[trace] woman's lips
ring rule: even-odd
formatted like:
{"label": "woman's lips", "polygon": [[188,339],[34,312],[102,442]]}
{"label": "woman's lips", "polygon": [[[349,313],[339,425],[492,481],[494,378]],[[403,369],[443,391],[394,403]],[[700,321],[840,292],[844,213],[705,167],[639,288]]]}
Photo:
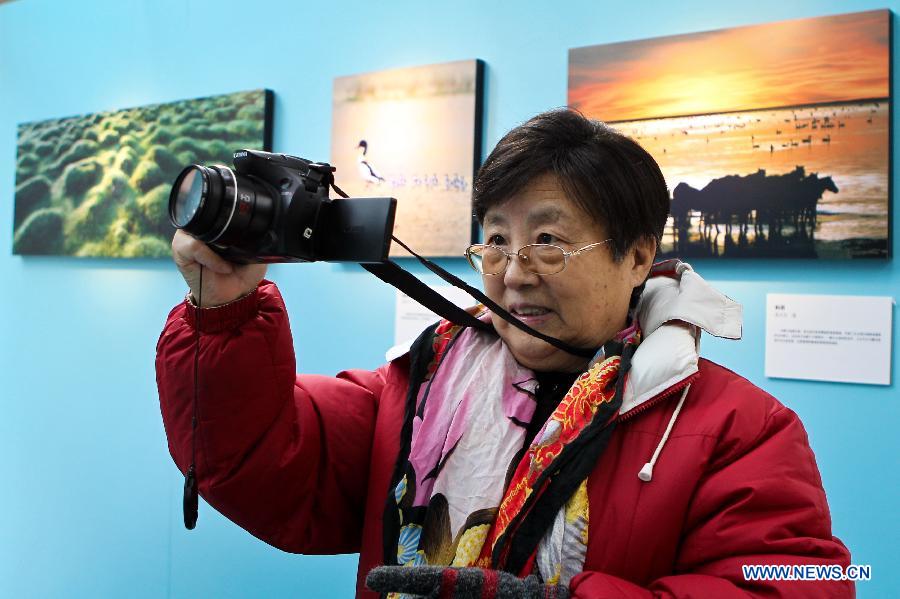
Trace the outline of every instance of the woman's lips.
{"label": "woman's lips", "polygon": [[548,321],[553,316],[553,311],[543,306],[521,303],[514,303],[509,306],[508,310],[511,314],[524,323],[534,328]]}

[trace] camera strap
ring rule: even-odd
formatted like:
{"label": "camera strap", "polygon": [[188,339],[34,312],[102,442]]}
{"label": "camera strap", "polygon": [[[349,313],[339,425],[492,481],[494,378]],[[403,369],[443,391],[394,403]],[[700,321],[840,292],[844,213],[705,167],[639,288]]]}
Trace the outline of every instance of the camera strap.
{"label": "camera strap", "polygon": [[[493,330],[493,326],[476,318],[471,314],[449,301],[423,282],[391,260],[378,263],[359,263],[362,267],[383,281],[405,293],[420,304],[442,317],[458,325],[489,331]],[[402,247],[433,273],[452,285],[463,290],[498,316],[520,330],[572,355],[589,359],[594,357],[601,348],[578,348],[561,340],[544,334],[534,329],[515,317],[479,290],[434,263],[419,255],[403,242],[392,234],[391,239]],[[335,184],[331,170],[321,185],[328,184],[340,197],[349,198],[347,194]]]}
{"label": "camera strap", "polygon": [[[381,263],[360,264],[362,267],[383,281],[404,292],[417,302],[444,318],[459,325],[485,330],[493,330],[492,325],[476,318],[470,313],[455,305],[410,273],[404,270],[394,262],[389,260]],[[448,283],[464,291],[491,310],[495,314],[517,328],[556,347],[573,355],[588,358],[595,356],[599,348],[589,349],[576,347],[556,338],[544,334],[534,329],[515,317],[489,298],[483,292],[418,254],[393,235],[392,239],[407,251],[432,272]]]}
{"label": "camera strap", "polygon": [[[191,461],[185,476],[182,504],[184,524],[187,530],[193,530],[197,524],[199,503],[198,494],[198,483],[196,473],[196,437],[199,420],[199,405],[200,387],[199,364],[201,320],[202,310],[198,309],[196,313],[196,321],[194,327],[194,352],[193,369],[194,381],[191,426]],[[199,270],[199,275],[197,305],[202,307],[203,272],[204,268],[200,263]]]}

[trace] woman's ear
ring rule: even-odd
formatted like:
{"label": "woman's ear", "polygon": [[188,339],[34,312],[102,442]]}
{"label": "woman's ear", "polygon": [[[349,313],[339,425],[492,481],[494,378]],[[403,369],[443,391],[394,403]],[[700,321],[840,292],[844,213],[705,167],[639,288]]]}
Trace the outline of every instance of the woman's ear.
{"label": "woman's ear", "polygon": [[657,243],[655,238],[651,237],[640,237],[633,245],[629,251],[629,258],[631,265],[632,286],[636,287],[643,284],[646,280],[655,258],[657,249]]}

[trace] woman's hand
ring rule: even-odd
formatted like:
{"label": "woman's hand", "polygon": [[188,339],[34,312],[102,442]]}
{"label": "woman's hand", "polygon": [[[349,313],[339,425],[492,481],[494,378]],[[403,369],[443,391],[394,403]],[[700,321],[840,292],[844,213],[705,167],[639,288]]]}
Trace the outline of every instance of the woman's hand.
{"label": "woman's hand", "polygon": [[[202,299],[202,307],[213,307],[233,301],[251,292],[266,275],[267,264],[256,264],[240,265],[229,262],[217,254],[204,243],[178,229],[173,239],[172,248],[174,261],[189,287],[194,300]],[[204,269],[202,295],[199,286],[201,265]]]}

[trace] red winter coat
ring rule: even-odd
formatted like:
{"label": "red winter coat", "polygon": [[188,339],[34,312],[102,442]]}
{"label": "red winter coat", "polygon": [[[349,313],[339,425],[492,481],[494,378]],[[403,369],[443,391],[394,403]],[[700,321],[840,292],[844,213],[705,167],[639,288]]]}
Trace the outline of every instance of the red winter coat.
{"label": "red winter coat", "polygon": [[[849,552],[831,533],[830,515],[817,466],[802,425],[795,414],[759,388],[725,368],[697,357],[683,362],[661,390],[642,400],[626,396],[619,424],[589,479],[589,544],[583,572],[570,581],[574,598],[729,597],[853,597],[854,591],[850,582],[744,582],[741,564],[849,564]],[[257,537],[285,551],[310,554],[359,553],[358,597],[376,597],[362,585],[366,573],[383,560],[382,516],[399,445],[408,381],[408,359],[405,355],[374,371],[353,370],[334,376],[296,375],[293,342],[284,305],[275,285],[265,280],[254,294],[225,307],[203,310],[200,364],[203,372],[196,459],[200,493],[213,507]],[[157,376],[162,412],[171,455],[183,473],[190,463],[195,309],[185,302],[172,309],[157,347]],[[639,353],[657,335],[693,332],[682,306],[647,329]],[[637,475],[656,450],[686,384],[691,387],[648,483]],[[633,376],[640,379],[641,359],[635,354]]]}

